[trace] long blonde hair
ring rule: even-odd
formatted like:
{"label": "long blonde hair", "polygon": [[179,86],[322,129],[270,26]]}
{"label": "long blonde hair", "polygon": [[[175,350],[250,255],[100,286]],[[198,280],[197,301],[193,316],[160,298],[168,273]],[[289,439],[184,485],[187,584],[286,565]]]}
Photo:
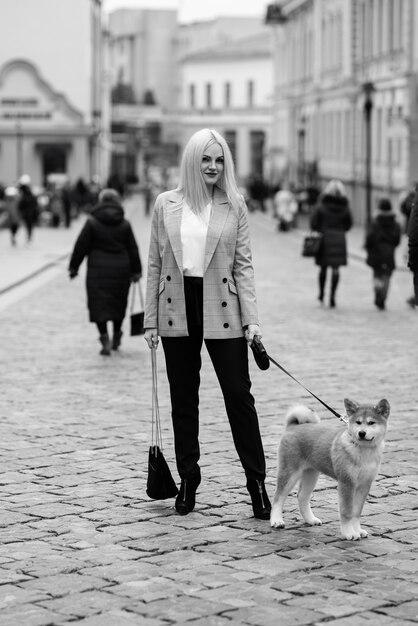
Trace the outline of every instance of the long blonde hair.
{"label": "long blonde hair", "polygon": [[219,144],[223,151],[224,163],[224,168],[217,186],[225,192],[233,207],[237,209],[242,201],[242,197],[236,184],[232,154],[226,141],[222,135],[215,130],[206,128],[198,131],[191,136],[185,147],[182,158],[180,168],[178,190],[182,192],[186,201],[194,212],[198,213],[204,209],[210,201],[208,191],[201,170],[202,157],[206,149],[214,143]]}

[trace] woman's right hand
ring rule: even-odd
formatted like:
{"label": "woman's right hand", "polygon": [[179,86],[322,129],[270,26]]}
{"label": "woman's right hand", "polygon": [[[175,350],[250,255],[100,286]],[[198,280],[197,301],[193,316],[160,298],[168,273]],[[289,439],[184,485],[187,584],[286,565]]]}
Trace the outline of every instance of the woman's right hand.
{"label": "woman's right hand", "polygon": [[150,349],[159,347],[158,346],[159,341],[158,334],[158,329],[156,328],[149,328],[145,330],[144,337]]}

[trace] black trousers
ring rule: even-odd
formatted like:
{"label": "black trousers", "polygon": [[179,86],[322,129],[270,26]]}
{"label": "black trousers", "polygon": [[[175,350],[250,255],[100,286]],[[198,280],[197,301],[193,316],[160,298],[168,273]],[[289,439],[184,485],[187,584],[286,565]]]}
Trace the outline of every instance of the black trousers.
{"label": "black trousers", "polygon": [[[181,478],[190,478],[199,471],[198,461],[200,457],[199,436],[199,395],[201,360],[201,350],[203,342],[203,326],[202,321],[203,291],[202,280],[185,278],[186,312],[187,316],[189,337],[162,337],[162,341],[170,390],[177,469]],[[254,399],[250,391],[251,387],[248,365],[248,349],[245,337],[229,339],[206,339],[205,343],[217,376],[222,392],[236,450],[247,477],[261,480],[265,479],[265,460]]]}

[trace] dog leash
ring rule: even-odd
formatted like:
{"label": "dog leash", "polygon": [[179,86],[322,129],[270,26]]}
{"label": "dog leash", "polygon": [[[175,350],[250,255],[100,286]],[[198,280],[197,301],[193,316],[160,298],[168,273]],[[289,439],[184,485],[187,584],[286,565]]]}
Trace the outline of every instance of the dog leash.
{"label": "dog leash", "polygon": [[324,401],[311,391],[286,369],[271,357],[266,350],[260,339],[255,335],[251,346],[257,365],[264,370],[269,368],[269,361],[271,362],[293,380],[325,407],[336,417],[342,422],[347,423],[348,421],[345,417],[336,411]]}

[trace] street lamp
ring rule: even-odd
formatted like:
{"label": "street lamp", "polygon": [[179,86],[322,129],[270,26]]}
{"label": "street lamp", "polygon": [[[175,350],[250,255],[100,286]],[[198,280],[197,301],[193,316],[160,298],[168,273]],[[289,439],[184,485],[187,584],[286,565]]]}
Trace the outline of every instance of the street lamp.
{"label": "street lamp", "polygon": [[375,90],[374,86],[372,82],[366,82],[362,85],[362,89],[364,96],[364,107],[365,129],[365,187],[366,209],[366,227],[369,227],[371,220],[371,208],[372,192],[371,169],[372,135],[371,120],[373,105],[373,94]]}
{"label": "street lamp", "polygon": [[298,130],[298,182],[300,187],[303,187],[305,183],[305,144],[306,130],[305,126],[306,122],[306,118],[303,114],[300,119]]}

